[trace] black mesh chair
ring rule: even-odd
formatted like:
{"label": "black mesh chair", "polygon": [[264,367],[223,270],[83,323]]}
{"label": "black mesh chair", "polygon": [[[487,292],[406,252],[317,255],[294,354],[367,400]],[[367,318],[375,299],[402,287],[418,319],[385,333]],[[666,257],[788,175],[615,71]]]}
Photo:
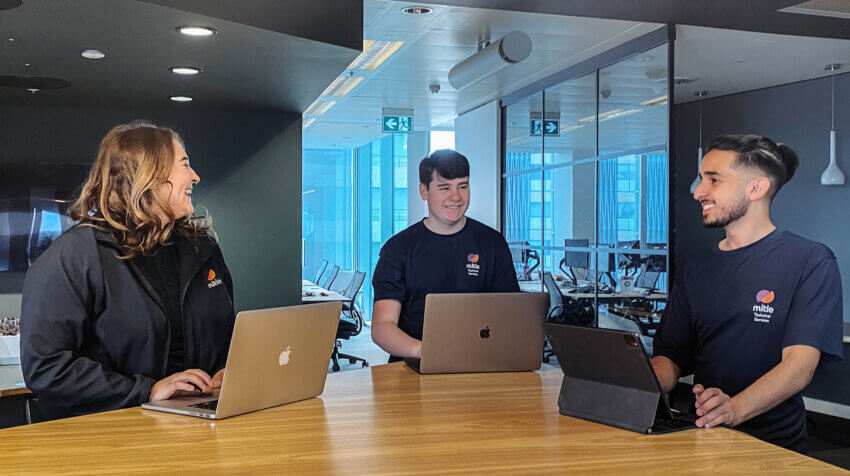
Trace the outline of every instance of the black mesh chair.
{"label": "black mesh chair", "polygon": [[[564,297],[557,285],[557,284],[551,272],[543,272],[543,281],[550,297],[550,302],[549,309],[546,320],[548,321],[559,322],[564,309],[563,306]],[[554,352],[544,335],[543,361],[548,363]]]}
{"label": "black mesh chair", "polygon": [[335,279],[331,282],[327,288],[330,291],[341,294],[345,291],[350,284],[354,276],[354,273],[350,271],[339,271]]}
{"label": "black mesh chair", "polygon": [[335,343],[331,357],[332,363],[332,370],[336,372],[340,370],[339,359],[347,359],[351,365],[357,362],[362,362],[362,367],[367,367],[368,363],[365,359],[352,355],[340,352],[342,345],[342,340],[348,340],[352,337],[358,335],[362,331],[364,324],[364,320],[362,314],[355,304],[355,299],[365,279],[365,273],[357,271],[355,271],[347,287],[342,293],[349,301],[344,302],[341,316],[337,331]]}
{"label": "black mesh chair", "polygon": [[327,269],[329,264],[329,260],[323,260],[322,264],[320,265],[319,270],[313,282],[314,283],[318,285],[323,275]]}
{"label": "black mesh chair", "polygon": [[322,282],[317,282],[316,284],[325,289],[329,289],[330,286],[336,278],[340,269],[338,265],[334,265],[329,272],[325,273]]}

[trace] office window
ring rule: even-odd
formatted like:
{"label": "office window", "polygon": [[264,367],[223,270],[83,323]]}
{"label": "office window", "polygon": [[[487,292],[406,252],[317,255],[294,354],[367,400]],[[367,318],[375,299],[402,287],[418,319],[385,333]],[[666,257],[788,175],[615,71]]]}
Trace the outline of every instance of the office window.
{"label": "office window", "polygon": [[[668,84],[648,78],[643,72],[651,68],[663,70],[667,67],[667,48],[666,44],[531,95],[504,107],[503,206],[503,232],[511,248],[523,291],[543,291],[542,272],[586,283],[602,283],[616,291],[624,275],[636,277],[638,287],[663,291],[667,290],[668,234]],[[595,316],[622,315],[625,301],[613,299],[599,299],[595,291],[590,302],[577,300],[577,312],[590,312]],[[665,297],[654,296],[648,309],[661,310]]]}
{"label": "office window", "polygon": [[429,154],[436,150],[445,149],[455,149],[455,131],[430,131],[430,147]]}
{"label": "office window", "polygon": [[356,192],[355,197],[357,218],[354,228],[356,248],[356,269],[367,273],[362,290],[358,298],[358,304],[364,311],[367,319],[371,319],[371,313],[373,296],[371,283],[373,270],[379,258],[380,249],[389,237],[407,227],[407,202],[408,136],[404,134],[388,135],[357,148],[354,152]]}
{"label": "office window", "polygon": [[304,279],[313,280],[323,260],[328,260],[344,269],[351,269],[354,264],[353,207],[353,163],[352,150],[324,149],[303,149],[302,156],[302,274]]}
{"label": "office window", "polygon": [[388,135],[352,150],[320,149],[307,149],[303,150],[302,211],[302,248],[303,279],[313,280],[324,259],[344,270],[359,270],[367,273],[358,301],[367,319],[371,318],[372,299],[371,276],[379,256],[380,248],[390,236],[407,227],[407,198],[408,136],[403,134]]}

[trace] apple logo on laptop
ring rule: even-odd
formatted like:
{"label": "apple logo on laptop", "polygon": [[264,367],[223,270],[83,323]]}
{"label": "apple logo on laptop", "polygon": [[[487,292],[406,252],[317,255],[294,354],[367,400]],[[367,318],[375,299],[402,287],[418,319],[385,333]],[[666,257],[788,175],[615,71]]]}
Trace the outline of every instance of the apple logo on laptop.
{"label": "apple logo on laptop", "polygon": [[487,327],[486,327],[480,331],[480,336],[482,339],[486,339],[490,337],[490,330],[488,325]]}
{"label": "apple logo on laptop", "polygon": [[282,366],[289,364],[291,351],[291,346],[287,346],[285,350],[280,353],[279,358],[279,365]]}

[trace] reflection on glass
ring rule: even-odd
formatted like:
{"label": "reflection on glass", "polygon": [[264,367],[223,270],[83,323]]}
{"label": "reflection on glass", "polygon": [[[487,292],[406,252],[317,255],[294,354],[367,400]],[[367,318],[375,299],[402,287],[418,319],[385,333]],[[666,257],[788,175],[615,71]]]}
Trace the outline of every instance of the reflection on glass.
{"label": "reflection on glass", "polygon": [[505,171],[509,173],[531,169],[542,166],[543,140],[542,135],[534,135],[531,121],[532,117],[540,114],[542,110],[542,93],[538,93],[526,99],[506,107],[505,114],[505,148],[506,154],[505,161],[506,165]]}
{"label": "reflection on glass", "polygon": [[583,77],[568,81],[546,90],[544,115],[547,120],[545,124],[551,126],[557,124],[558,128],[554,132],[545,131],[544,140],[545,151],[544,160],[546,165],[562,163],[594,157],[596,153],[596,129],[595,125],[596,103],[596,74],[592,73]]}
{"label": "reflection on glass", "polygon": [[524,247],[524,243],[515,243],[509,242],[509,246],[516,275],[522,291],[529,292],[537,292],[542,291],[542,275],[545,270],[543,260],[544,254],[543,250]]}
{"label": "reflection on glass", "polygon": [[544,212],[549,226],[545,230],[546,245],[553,246],[564,246],[564,239],[583,239],[590,243],[595,243],[595,198],[596,194],[595,169],[595,164],[589,163],[575,166],[561,167],[545,171]]}
{"label": "reflection on glass", "polygon": [[667,157],[664,151],[658,151],[603,160],[599,162],[599,204],[598,229],[600,244],[622,248],[647,247],[647,243],[667,243],[668,189]]}
{"label": "reflection on glass", "polygon": [[600,70],[599,85],[599,155],[620,154],[656,146],[666,146],[668,139],[668,127],[667,46],[663,45]]}
{"label": "reflection on glass", "polygon": [[525,174],[505,177],[505,224],[504,228],[506,240],[510,243],[524,243],[527,245],[540,246],[542,238],[542,225],[543,221],[542,208],[542,172],[536,172]]}

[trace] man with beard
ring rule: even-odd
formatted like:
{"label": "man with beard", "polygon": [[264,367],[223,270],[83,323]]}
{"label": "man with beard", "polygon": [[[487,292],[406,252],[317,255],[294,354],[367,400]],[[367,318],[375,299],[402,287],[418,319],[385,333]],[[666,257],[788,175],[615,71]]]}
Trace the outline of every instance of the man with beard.
{"label": "man with beard", "polygon": [[842,290],[836,258],[826,246],[776,228],[770,219],[770,203],[777,192],[793,175],[799,162],[796,153],[789,147],[756,135],[725,135],[714,138],[700,168],[701,182],[693,196],[702,205],[703,223],[708,228],[723,228],[727,236],[707,255],[690,263],[677,279],[655,339],[652,365],[664,392],[672,391],[681,376],[693,373],[697,426],[707,428],[722,425],[734,427],[764,440],[796,451],[805,452],[807,435],[802,390],[808,385],[820,360],[842,358]]}

